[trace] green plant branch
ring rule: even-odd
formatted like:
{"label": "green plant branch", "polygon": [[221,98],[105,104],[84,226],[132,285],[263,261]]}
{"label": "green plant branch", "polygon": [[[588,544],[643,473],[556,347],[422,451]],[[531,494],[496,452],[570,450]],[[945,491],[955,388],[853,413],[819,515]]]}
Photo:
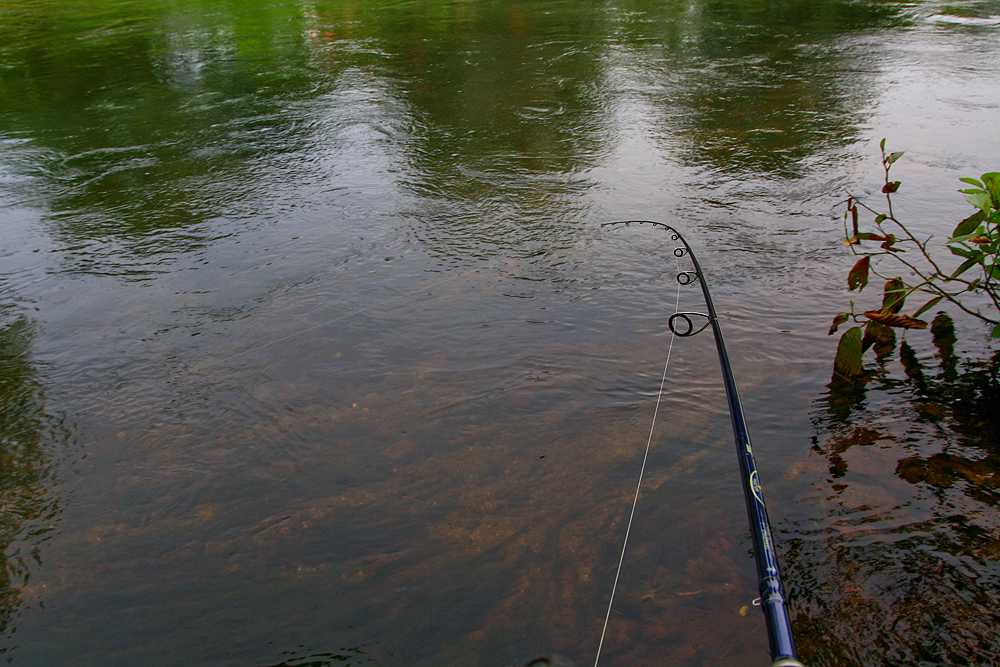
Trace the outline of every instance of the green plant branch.
{"label": "green plant branch", "polygon": [[[838,345],[835,371],[849,379],[863,374],[862,356],[869,336],[885,343],[884,327],[907,329],[927,329],[927,322],[918,318],[939,303],[948,303],[960,311],[992,326],[992,337],[1000,338],[1000,178],[1000,172],[985,173],[980,179],[962,178],[973,188],[960,190],[977,211],[959,222],[942,245],[963,261],[947,274],[931,249],[935,236],[919,239],[911,228],[895,215],[894,197],[903,182],[893,179],[893,166],[904,154],[900,152],[886,153],[884,138],[880,144],[883,174],[882,193],[885,197],[885,212],[878,210],[864,200],[852,194],[837,205],[847,205],[842,219],[844,235],[852,255],[857,258],[847,277],[848,288],[861,291],[868,285],[870,275],[881,279],[885,282],[880,308],[857,313],[855,301],[851,299],[849,311],[837,314],[830,328],[831,335],[844,322],[852,321],[857,325],[880,325],[884,329],[853,327],[844,332]],[[924,301],[913,307],[912,315],[902,313],[903,305],[916,294],[923,295]],[[905,277],[891,276],[885,256],[891,256],[900,269],[906,268]],[[992,307],[975,306],[967,299],[984,293]],[[873,217],[862,227],[860,212]],[[879,243],[881,248],[865,247],[866,243]],[[903,255],[915,247],[915,254]]]}

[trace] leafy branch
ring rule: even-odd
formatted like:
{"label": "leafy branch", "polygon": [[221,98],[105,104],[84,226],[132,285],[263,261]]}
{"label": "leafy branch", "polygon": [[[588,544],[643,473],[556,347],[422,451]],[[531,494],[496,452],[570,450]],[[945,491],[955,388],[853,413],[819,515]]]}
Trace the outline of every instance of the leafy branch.
{"label": "leafy branch", "polygon": [[[992,336],[1000,339],[1000,172],[985,173],[978,179],[965,177],[960,180],[970,188],[959,190],[977,210],[959,222],[945,243],[946,249],[963,260],[955,270],[946,271],[931,250],[932,237],[921,239],[895,214],[893,198],[903,183],[893,179],[892,169],[902,156],[902,152],[886,152],[884,138],[879,144],[882,158],[884,208],[880,210],[851,193],[845,202],[844,227],[845,242],[857,259],[847,276],[848,289],[862,292],[873,275],[885,281],[881,308],[856,312],[853,300],[849,310],[834,317],[829,333],[834,334],[841,324],[850,321],[860,325],[847,330],[840,340],[835,367],[838,374],[850,378],[861,374],[862,354],[874,345],[878,355],[896,347],[893,329],[927,329],[928,323],[919,318],[938,304],[946,302],[992,327]],[[908,314],[902,313],[905,303],[915,295],[924,298],[922,304]],[[863,230],[860,222],[862,212],[872,215],[871,226]],[[893,264],[896,269],[905,268],[906,277],[888,275]],[[988,302],[985,309],[970,303],[974,298],[981,304],[983,294]]]}

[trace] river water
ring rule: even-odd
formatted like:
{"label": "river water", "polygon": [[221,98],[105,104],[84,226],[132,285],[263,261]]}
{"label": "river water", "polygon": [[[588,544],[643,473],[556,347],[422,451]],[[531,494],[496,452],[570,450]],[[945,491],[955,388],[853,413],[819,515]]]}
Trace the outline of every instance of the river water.
{"label": "river water", "polygon": [[[893,355],[865,391],[846,398],[828,386],[836,340],[825,334],[830,317],[848,303],[838,204],[846,192],[878,192],[878,138],[900,151],[898,209],[922,233],[943,236],[967,213],[956,178],[1000,168],[1000,4],[818,0],[394,1],[22,0],[0,3],[0,488],[5,575],[0,586],[1,651],[14,665],[592,665],[662,368],[669,312],[702,308],[695,286],[677,291],[671,239],[649,228],[601,229],[603,221],[640,217],[673,222],[699,252],[718,304],[756,449],[803,658],[811,665],[996,664],[1000,600],[999,450],[988,378],[920,335],[909,336],[922,375]],[[601,665],[766,664],[767,652],[733,447],[712,340],[708,334],[677,341]],[[980,359],[989,343],[983,330],[959,319],[958,359]]]}

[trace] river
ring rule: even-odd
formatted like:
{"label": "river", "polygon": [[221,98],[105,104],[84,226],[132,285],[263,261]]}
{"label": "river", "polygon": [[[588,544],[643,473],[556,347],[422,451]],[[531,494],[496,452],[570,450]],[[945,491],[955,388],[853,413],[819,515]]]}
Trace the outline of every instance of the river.
{"label": "river", "polygon": [[[601,229],[606,220],[652,217],[678,226],[696,249],[716,298],[754,441],[803,660],[810,665],[1000,663],[1000,481],[996,421],[975,404],[989,387],[973,363],[989,344],[985,331],[957,317],[959,364],[918,332],[908,337],[924,376],[894,355],[862,393],[845,397],[829,384],[836,341],[825,330],[849,299],[838,201],[880,188],[879,138],[900,151],[898,209],[922,233],[943,237],[968,211],[957,178],[1000,168],[1000,3],[812,0],[491,0],[19,0],[0,3],[0,532],[6,575],[0,583],[0,651],[13,665],[592,665],[662,370],[668,314],[702,307],[695,287],[677,289],[672,241],[652,228]],[[768,664],[742,496],[713,342],[708,333],[676,342],[601,665]],[[970,405],[948,403],[964,390]]]}

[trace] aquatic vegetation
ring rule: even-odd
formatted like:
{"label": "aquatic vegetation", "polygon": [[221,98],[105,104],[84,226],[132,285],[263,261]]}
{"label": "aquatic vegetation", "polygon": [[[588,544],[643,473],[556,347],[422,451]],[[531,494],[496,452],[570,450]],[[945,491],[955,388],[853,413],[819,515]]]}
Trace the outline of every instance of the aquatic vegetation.
{"label": "aquatic vegetation", "polygon": [[0,308],[0,508],[0,634],[13,630],[13,620],[24,601],[35,596],[29,584],[33,572],[41,563],[41,546],[58,523],[62,511],[59,496],[52,491],[53,480],[54,446],[65,438],[65,426],[47,411],[45,398],[30,357],[35,328],[31,321],[21,316],[3,318],[9,313]]}

